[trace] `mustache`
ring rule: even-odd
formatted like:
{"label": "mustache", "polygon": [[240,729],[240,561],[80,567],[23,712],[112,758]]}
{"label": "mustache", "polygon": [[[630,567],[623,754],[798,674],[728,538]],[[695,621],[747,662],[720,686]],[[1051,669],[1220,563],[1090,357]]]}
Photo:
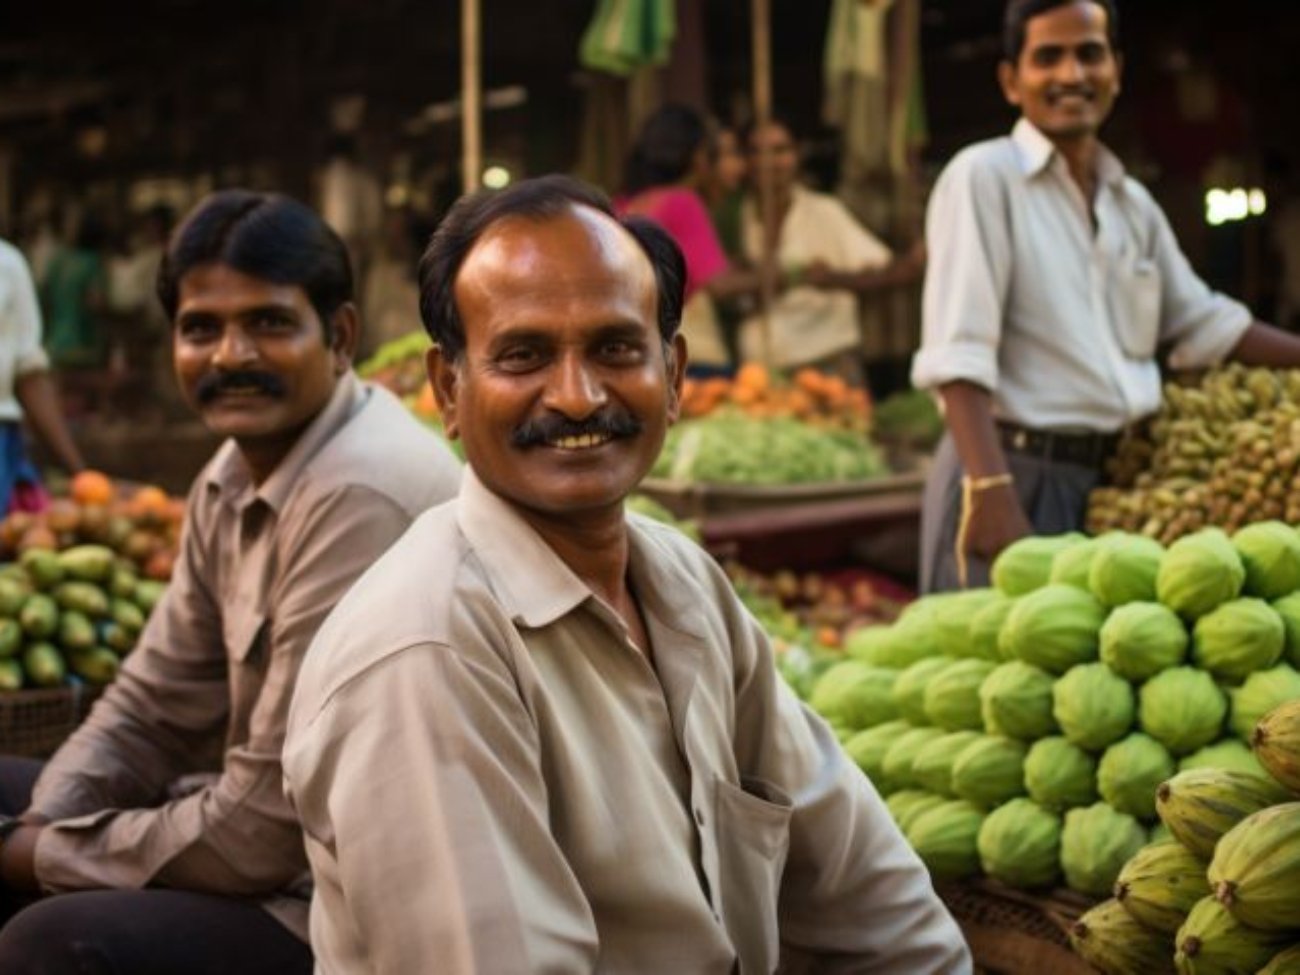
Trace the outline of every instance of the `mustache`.
{"label": "mustache", "polygon": [[640,433],[643,427],[642,422],[630,413],[619,409],[608,409],[579,420],[573,420],[558,414],[551,414],[524,422],[513,432],[511,440],[513,446],[523,448],[537,446],[567,437],[591,436],[617,438],[631,437]]}
{"label": "mustache", "polygon": [[1091,86],[1081,85],[1066,85],[1049,88],[1047,92],[1049,97],[1059,97],[1069,95],[1074,95],[1086,97],[1091,97],[1095,94],[1094,90]]}
{"label": "mustache", "polygon": [[273,397],[284,396],[285,386],[282,380],[270,373],[247,370],[238,370],[229,372],[213,372],[202,377],[195,388],[195,396],[200,404],[206,404],[223,393],[233,389],[244,389],[253,388],[260,392]]}

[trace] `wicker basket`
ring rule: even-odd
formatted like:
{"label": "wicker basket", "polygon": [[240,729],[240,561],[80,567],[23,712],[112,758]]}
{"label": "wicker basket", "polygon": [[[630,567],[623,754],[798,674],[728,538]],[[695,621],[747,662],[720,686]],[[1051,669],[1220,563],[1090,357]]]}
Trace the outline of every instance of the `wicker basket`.
{"label": "wicker basket", "polygon": [[1037,896],[1014,890],[987,879],[940,885],[938,891],[962,929],[973,954],[977,971],[1000,975],[1090,975],[1092,968],[1071,950],[1066,933],[1072,923],[1091,906],[1091,902],[1074,892],[1059,891]]}
{"label": "wicker basket", "polygon": [[53,754],[85,717],[102,688],[81,683],[55,688],[0,693],[0,753],[37,758],[46,758]]}

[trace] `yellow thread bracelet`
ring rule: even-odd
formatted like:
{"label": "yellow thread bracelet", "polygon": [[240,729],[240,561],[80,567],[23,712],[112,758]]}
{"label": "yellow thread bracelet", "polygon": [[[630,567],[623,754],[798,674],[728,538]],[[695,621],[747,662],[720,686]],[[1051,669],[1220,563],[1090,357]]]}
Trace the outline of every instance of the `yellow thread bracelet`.
{"label": "yellow thread bracelet", "polygon": [[963,476],[961,483],[961,509],[956,538],[955,555],[959,586],[966,590],[968,582],[968,570],[966,550],[966,537],[969,530],[972,511],[972,501],[974,494],[997,487],[1013,484],[1014,478],[1010,472],[975,478]]}

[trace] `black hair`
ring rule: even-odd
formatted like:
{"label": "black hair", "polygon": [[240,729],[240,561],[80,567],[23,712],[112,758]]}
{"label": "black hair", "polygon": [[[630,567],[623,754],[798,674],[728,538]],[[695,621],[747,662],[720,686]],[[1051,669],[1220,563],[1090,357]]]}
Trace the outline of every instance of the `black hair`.
{"label": "black hair", "polygon": [[455,304],[454,284],[462,263],[473,246],[494,223],[514,216],[540,223],[566,215],[576,207],[588,207],[613,219],[633,237],[654,269],[657,292],[657,322],[663,342],[670,343],[680,324],[686,273],[681,250],[666,231],[653,221],[638,217],[618,218],[606,196],[595,188],[568,176],[550,175],[521,181],[499,191],[483,191],[463,197],[453,205],[434,233],[420,261],[418,272],[421,317],[429,336],[451,362],[459,358],[465,347],[464,327]]}
{"label": "black hair", "polygon": [[[1032,18],[1078,0],[1008,0],[1005,9],[1003,23],[1003,58],[1014,65],[1018,62],[1025,43],[1027,23]],[[1107,16],[1108,39],[1113,53],[1118,51],[1118,10],[1115,0],[1087,0],[1103,8]]]}
{"label": "black hair", "polygon": [[694,109],[682,104],[670,103],[661,107],[645,120],[625,165],[623,192],[632,195],[653,187],[678,183],[690,170],[694,155],[701,147],[709,147],[710,131],[706,118]]}
{"label": "black hair", "polygon": [[182,222],[169,241],[159,269],[156,292],[170,320],[176,316],[181,278],[196,266],[212,263],[224,264],[244,274],[275,283],[302,287],[321,321],[326,341],[332,340],[332,318],[341,306],[353,300],[353,279],[347,249],[337,234],[310,208],[290,198],[277,194],[234,189],[214,193],[198,205]]}
{"label": "black hair", "polygon": [[[772,111],[764,121],[764,125],[771,126],[775,125],[785,129],[794,144],[798,146],[801,134],[792,122],[791,117],[783,112]],[[741,150],[747,153],[753,150],[750,143],[753,136],[758,129],[760,124],[757,117],[752,117],[743,124],[738,131],[738,138]]]}

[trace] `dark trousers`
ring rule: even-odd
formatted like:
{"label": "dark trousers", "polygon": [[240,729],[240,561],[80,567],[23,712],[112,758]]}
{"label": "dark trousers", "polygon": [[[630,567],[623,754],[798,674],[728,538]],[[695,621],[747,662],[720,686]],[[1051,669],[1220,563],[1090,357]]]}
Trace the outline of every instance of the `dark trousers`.
{"label": "dark trousers", "polygon": [[[0,975],[311,975],[313,964],[310,948],[256,903],[247,900],[194,892],[160,889],[96,890],[54,895],[22,905],[0,902]],[[0,812],[15,814],[26,809],[41,763],[0,755]]]}
{"label": "dark trousers", "polygon": [[[1088,495],[1100,480],[1100,471],[1089,467],[1008,451],[1006,455],[1018,498],[1037,534],[1050,535],[1083,529]],[[919,586],[922,593],[954,590],[960,588],[955,553],[956,539],[960,517],[962,468],[950,435],[945,435],[937,449],[925,485],[921,531],[921,571]],[[990,564],[985,560],[973,556],[968,559],[968,587],[988,586]]]}

